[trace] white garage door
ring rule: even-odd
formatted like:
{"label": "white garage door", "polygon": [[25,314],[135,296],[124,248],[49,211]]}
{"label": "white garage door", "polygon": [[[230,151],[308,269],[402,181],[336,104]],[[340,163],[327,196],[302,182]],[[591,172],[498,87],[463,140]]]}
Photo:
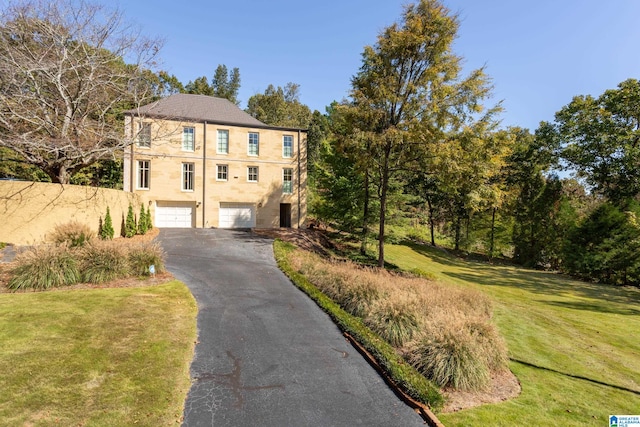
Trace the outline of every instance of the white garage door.
{"label": "white garage door", "polygon": [[220,203],[219,220],[219,228],[251,228],[255,227],[255,212],[252,204],[228,203]]}
{"label": "white garage door", "polygon": [[189,228],[193,227],[193,208],[186,206],[159,205],[156,206],[155,219],[155,226],[159,228]]}

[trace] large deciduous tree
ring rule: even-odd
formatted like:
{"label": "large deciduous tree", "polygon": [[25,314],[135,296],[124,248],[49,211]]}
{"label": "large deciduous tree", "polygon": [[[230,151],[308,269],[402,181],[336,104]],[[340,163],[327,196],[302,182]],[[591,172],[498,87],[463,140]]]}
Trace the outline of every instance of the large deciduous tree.
{"label": "large deciduous tree", "polygon": [[17,0],[9,3],[0,13],[0,145],[9,149],[47,174],[53,182],[68,183],[75,172],[100,160],[114,158],[130,141],[123,133],[123,121],[118,112],[147,102],[153,94],[145,78],[145,71],[152,67],[160,46],[159,41],[146,38],[124,22],[120,12],[82,1],[62,0],[52,2],[33,0]]}
{"label": "large deciduous tree", "polygon": [[556,113],[555,120],[556,136],[562,144],[562,157],[597,191],[619,205],[640,194],[640,82],[635,79],[628,79],[618,85],[617,89],[607,90],[597,98],[590,96],[577,96],[566,106]]}
{"label": "large deciduous tree", "polygon": [[415,162],[429,151],[429,147],[445,141],[447,133],[456,132],[483,112],[481,101],[490,94],[490,86],[482,69],[476,70],[465,78],[461,78],[461,58],[452,52],[452,47],[459,25],[458,18],[437,0],[422,0],[416,4],[406,6],[401,20],[382,31],[375,45],[365,47],[361,68],[352,80],[351,101],[352,114],[361,118],[353,123],[360,123],[361,129],[356,129],[357,139],[362,143],[361,135],[366,135],[367,155],[374,164],[380,207],[379,224],[378,265],[384,265],[384,250],[385,222],[390,185],[395,175]]}
{"label": "large deciduous tree", "polygon": [[312,114],[308,106],[300,102],[299,97],[299,85],[290,82],[283,88],[279,86],[277,88],[270,84],[263,94],[256,94],[249,98],[246,111],[255,118],[269,125],[278,126],[300,128],[307,128],[311,122]]}

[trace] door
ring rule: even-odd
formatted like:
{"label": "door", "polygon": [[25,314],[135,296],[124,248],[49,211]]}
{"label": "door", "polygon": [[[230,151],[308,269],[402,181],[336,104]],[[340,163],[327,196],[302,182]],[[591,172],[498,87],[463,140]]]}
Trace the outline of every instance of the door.
{"label": "door", "polygon": [[253,204],[239,203],[226,203],[220,202],[219,219],[219,228],[254,228],[256,223],[255,218],[255,212]]}
{"label": "door", "polygon": [[171,202],[163,202],[165,203],[158,202],[155,211],[155,226],[159,228],[193,228],[193,206],[188,206],[175,204],[171,204]]}
{"label": "door", "polygon": [[289,228],[291,227],[291,204],[287,203],[283,203],[281,204],[280,205],[280,227]]}

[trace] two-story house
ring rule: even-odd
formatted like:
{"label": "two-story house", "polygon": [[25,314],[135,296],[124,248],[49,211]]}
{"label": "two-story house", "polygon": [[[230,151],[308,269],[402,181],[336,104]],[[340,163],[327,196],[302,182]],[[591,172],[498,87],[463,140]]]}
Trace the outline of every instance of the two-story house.
{"label": "two-story house", "polygon": [[201,95],[175,94],[126,113],[125,132],[133,142],[124,153],[124,190],[142,194],[149,202],[155,227],[251,228],[302,227],[306,214],[306,130],[269,126],[257,120],[226,99]]}

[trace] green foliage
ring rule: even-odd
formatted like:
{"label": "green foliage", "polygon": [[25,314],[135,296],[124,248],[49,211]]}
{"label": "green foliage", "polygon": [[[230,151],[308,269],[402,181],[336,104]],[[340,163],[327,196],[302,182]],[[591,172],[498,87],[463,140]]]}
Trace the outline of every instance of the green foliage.
{"label": "green foliage", "polygon": [[116,241],[96,241],[83,247],[79,254],[82,274],[82,280],[85,282],[98,284],[126,277],[130,274],[130,267],[128,261],[127,252],[126,248],[121,245]]}
{"label": "green foliage", "polygon": [[246,111],[252,116],[261,121],[269,125],[306,129],[311,121],[312,114],[308,106],[299,102],[299,85],[290,82],[283,88],[279,86],[277,88],[270,84],[263,94],[257,94],[249,98]]}
{"label": "green foliage", "polygon": [[137,231],[137,227],[136,220],[134,213],[133,208],[131,204],[129,204],[128,209],[126,220],[124,227],[124,237],[130,238],[136,235]]}
{"label": "green foliage", "polygon": [[640,208],[637,203],[631,203],[624,210],[610,203],[603,203],[569,233],[565,249],[565,267],[568,272],[586,280],[593,280],[608,284],[640,286],[640,226],[638,219]]}
{"label": "green foliage", "polygon": [[51,235],[51,240],[58,245],[67,245],[71,248],[81,246],[92,239],[95,235],[93,231],[86,224],[75,221],[70,221],[70,222],[58,225],[56,225]]}
{"label": "green foliage", "polygon": [[40,182],[50,182],[51,180],[44,172],[24,159],[17,153],[11,149],[6,147],[0,147],[0,178],[2,178]]}
{"label": "green foliage", "polygon": [[144,204],[141,204],[140,209],[138,223],[137,234],[143,235],[147,233],[148,229],[148,225],[147,214]]}
{"label": "green foliage", "polygon": [[16,267],[11,270],[11,278],[8,284],[8,288],[15,291],[31,289],[36,290],[43,290],[66,285],[71,285],[79,282],[81,277],[79,264],[73,253],[69,251],[67,247],[63,245],[57,245],[55,246],[43,246],[33,247],[18,255],[15,260]]}
{"label": "green foliage", "polygon": [[104,221],[101,225],[99,232],[99,237],[104,240],[110,240],[114,238],[115,231],[113,227],[112,220],[109,207],[107,209],[105,216]]}
{"label": "green foliage", "polygon": [[138,276],[146,276],[150,275],[149,268],[152,264],[158,274],[164,271],[164,261],[165,255],[161,246],[156,243],[144,243],[130,248],[128,254],[128,259],[132,274]]}
{"label": "green foliage", "polygon": [[617,89],[608,90],[596,99],[591,96],[575,96],[571,102],[556,113],[554,131],[550,136],[556,140],[565,142],[561,148],[561,156],[598,192],[620,206],[627,200],[636,197],[640,192],[640,169],[637,165],[637,160],[640,156],[640,129],[638,115],[640,108],[640,82],[636,79],[628,79],[618,85]]}
{"label": "green foliage", "polygon": [[113,160],[107,159],[95,163],[79,170],[71,177],[70,184],[117,189],[122,189],[123,181],[123,163],[122,159]]}
{"label": "green foliage", "polygon": [[[189,81],[182,91],[191,94],[197,94],[225,98],[237,105],[240,103],[237,98],[240,86],[240,73],[238,68],[234,68],[230,73],[225,65],[220,64],[216,69],[210,83],[206,76],[197,77],[194,81]],[[176,88],[180,88],[172,78],[166,81]]]}

